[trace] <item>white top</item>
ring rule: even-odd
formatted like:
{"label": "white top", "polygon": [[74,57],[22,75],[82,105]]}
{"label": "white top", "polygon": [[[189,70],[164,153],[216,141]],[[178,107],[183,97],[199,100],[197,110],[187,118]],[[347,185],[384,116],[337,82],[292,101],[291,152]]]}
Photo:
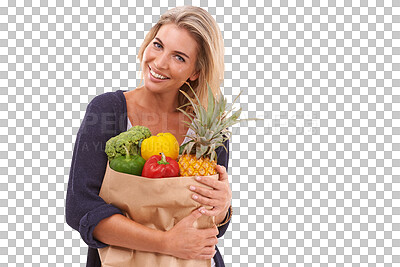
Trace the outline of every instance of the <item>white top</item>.
{"label": "white top", "polygon": [[[132,126],[131,122],[130,121],[128,117],[127,120],[127,130],[129,130]],[[186,135],[191,135],[193,132],[194,131],[190,128],[189,128]],[[187,137],[185,137],[185,138],[181,145],[191,140]],[[211,260],[211,266],[214,267],[215,267],[215,263],[213,257]]]}

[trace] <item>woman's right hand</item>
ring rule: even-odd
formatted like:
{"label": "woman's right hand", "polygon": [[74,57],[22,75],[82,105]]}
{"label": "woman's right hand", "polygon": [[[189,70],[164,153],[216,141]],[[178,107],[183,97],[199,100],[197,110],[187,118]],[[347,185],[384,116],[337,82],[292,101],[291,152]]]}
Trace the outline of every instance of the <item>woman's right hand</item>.
{"label": "woman's right hand", "polygon": [[178,258],[187,259],[212,259],[216,252],[215,246],[218,242],[217,236],[218,230],[216,226],[212,228],[202,229],[196,229],[193,225],[196,220],[202,216],[202,213],[197,209],[180,221],[171,229],[165,232],[165,242],[164,246],[165,250],[165,254],[171,255]]}

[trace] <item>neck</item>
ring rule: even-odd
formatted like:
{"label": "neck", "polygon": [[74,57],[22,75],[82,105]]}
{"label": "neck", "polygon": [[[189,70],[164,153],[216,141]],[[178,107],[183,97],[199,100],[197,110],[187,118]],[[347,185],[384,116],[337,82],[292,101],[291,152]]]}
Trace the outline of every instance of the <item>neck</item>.
{"label": "neck", "polygon": [[162,93],[155,93],[145,89],[143,86],[141,89],[141,97],[140,101],[142,106],[150,107],[157,113],[175,113],[179,111],[175,110],[179,107],[178,98],[178,91],[174,92]]}

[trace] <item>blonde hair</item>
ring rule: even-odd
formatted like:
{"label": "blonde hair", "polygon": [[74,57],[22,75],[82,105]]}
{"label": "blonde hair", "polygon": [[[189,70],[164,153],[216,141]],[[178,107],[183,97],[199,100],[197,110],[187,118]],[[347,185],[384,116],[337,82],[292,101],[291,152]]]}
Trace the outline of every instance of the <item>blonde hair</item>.
{"label": "blonde hair", "polygon": [[[161,16],[159,20],[150,30],[147,34],[137,56],[141,64],[142,63],[144,52],[146,48],[155,37],[162,25],[170,24],[172,23],[179,27],[187,30],[197,42],[198,46],[198,51],[196,67],[196,72],[199,71],[199,77],[194,81],[187,80],[198,96],[203,107],[207,108],[207,95],[208,93],[207,82],[212,90],[215,97],[221,94],[220,85],[224,77],[224,46],[221,32],[214,18],[206,11],[200,7],[190,6],[180,6],[167,11]],[[194,97],[193,92],[185,82],[179,89],[185,91],[189,96]],[[180,92],[178,98],[179,106],[189,103],[188,99]],[[184,108],[186,112],[192,113],[193,108],[189,105]],[[143,71],[141,75],[143,81]]]}

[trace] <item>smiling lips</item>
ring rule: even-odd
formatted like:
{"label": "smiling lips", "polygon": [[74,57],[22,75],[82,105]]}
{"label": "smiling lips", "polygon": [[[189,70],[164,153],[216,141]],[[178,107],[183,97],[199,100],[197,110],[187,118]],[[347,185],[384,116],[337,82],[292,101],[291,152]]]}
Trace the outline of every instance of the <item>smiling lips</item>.
{"label": "smiling lips", "polygon": [[164,76],[153,71],[149,65],[149,69],[152,76],[158,79],[164,80],[169,79],[168,77]]}

